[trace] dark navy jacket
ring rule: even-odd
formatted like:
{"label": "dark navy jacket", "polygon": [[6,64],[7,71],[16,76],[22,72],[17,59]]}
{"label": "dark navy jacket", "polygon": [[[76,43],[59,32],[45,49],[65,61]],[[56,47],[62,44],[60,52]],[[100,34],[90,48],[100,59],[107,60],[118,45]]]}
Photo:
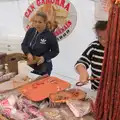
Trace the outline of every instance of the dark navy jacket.
{"label": "dark navy jacket", "polygon": [[36,29],[34,28],[30,28],[27,32],[25,37],[21,45],[22,49],[25,54],[30,53],[34,56],[43,56],[45,60],[45,61],[49,61],[50,60],[56,56],[58,55],[59,51],[58,43],[56,38],[49,30],[45,29],[42,33],[38,33]]}

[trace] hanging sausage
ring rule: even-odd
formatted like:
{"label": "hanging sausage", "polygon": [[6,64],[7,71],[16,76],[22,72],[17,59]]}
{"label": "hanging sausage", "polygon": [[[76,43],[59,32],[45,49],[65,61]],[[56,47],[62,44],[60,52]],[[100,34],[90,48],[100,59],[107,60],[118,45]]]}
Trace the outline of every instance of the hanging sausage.
{"label": "hanging sausage", "polygon": [[107,29],[108,31],[108,35],[107,39],[108,39],[107,45],[105,49],[104,59],[103,64],[101,78],[100,85],[98,91],[98,93],[95,105],[95,114],[96,120],[120,120],[120,9],[119,5],[115,4],[113,4],[112,8],[111,8],[109,17]]}

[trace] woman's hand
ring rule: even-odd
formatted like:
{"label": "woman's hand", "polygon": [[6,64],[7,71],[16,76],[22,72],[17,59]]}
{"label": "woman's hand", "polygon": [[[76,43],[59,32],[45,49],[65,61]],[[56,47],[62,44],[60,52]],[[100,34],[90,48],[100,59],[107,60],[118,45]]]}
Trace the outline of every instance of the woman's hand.
{"label": "woman's hand", "polygon": [[81,64],[79,64],[76,68],[77,71],[79,75],[79,82],[83,84],[86,84],[88,81],[89,75],[85,66]]}
{"label": "woman's hand", "polygon": [[33,57],[31,53],[29,53],[27,54],[28,64],[31,64],[33,60]]}
{"label": "woman's hand", "polygon": [[86,74],[82,74],[84,75],[79,76],[79,82],[76,83],[76,86],[82,86],[88,83],[89,80],[87,75],[86,77]]}
{"label": "woman's hand", "polygon": [[85,84],[87,84],[89,80],[88,79],[88,75],[83,73],[83,74],[79,76],[79,79],[80,83]]}
{"label": "woman's hand", "polygon": [[38,61],[37,64],[38,65],[39,65],[43,63],[45,62],[43,61],[45,61],[43,56],[40,56]]}

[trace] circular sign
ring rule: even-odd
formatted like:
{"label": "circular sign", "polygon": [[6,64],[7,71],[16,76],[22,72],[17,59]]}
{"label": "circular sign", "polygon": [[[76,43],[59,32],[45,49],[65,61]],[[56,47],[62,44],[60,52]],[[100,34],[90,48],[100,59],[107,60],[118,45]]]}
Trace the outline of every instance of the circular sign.
{"label": "circular sign", "polygon": [[37,12],[43,12],[47,15],[48,19],[48,21],[47,25],[50,31],[52,31],[57,38],[57,40],[62,40],[62,39],[67,37],[72,31],[74,28],[76,24],[77,18],[77,13],[75,8],[71,2],[67,0],[34,0],[34,2],[30,4],[30,5],[26,11],[25,12],[23,19],[23,23],[25,31],[27,31],[31,26],[30,20],[33,15]]}

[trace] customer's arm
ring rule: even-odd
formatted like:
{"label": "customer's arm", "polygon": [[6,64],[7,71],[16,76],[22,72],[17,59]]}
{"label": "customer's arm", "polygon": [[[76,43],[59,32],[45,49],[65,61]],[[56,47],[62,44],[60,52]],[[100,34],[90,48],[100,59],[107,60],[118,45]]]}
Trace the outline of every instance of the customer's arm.
{"label": "customer's arm", "polygon": [[79,81],[82,83],[86,83],[88,80],[89,75],[87,70],[91,64],[93,52],[94,51],[93,46],[91,43],[85,51],[84,51],[82,55],[76,63],[75,66],[76,71],[79,75]]}
{"label": "customer's arm", "polygon": [[77,73],[81,76],[79,76],[79,80],[81,83],[85,83],[89,81],[88,80],[89,75],[86,68],[83,64],[78,64],[77,66],[76,64],[76,69]]}

